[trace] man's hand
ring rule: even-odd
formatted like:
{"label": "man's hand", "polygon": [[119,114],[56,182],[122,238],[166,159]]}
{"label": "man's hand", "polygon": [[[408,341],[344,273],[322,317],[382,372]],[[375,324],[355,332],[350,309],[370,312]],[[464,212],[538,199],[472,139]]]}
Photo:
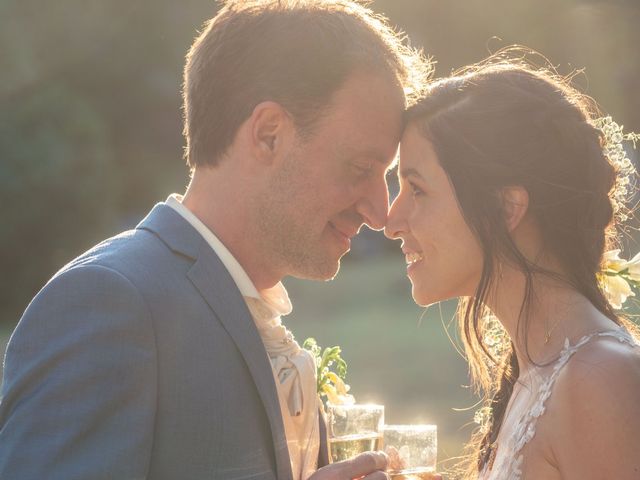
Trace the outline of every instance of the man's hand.
{"label": "man's hand", "polygon": [[388,476],[384,471],[387,467],[387,456],[382,452],[366,452],[356,456],[348,460],[331,464],[320,469],[309,478],[309,480],[351,480],[355,479],[370,480],[389,480]]}

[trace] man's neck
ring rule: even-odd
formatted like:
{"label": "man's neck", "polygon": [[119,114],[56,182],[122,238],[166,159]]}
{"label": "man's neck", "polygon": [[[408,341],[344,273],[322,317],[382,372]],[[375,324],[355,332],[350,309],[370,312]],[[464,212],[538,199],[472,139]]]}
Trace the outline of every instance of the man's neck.
{"label": "man's neck", "polygon": [[260,239],[253,234],[254,229],[247,213],[240,208],[229,209],[229,205],[239,206],[246,202],[237,201],[224,195],[223,190],[217,190],[215,195],[210,194],[204,195],[199,188],[192,188],[193,183],[182,198],[182,204],[198,218],[224,245],[242,267],[256,288],[259,292],[273,287],[281,281],[284,275],[277,273],[269,262],[270,256],[263,253],[260,247]]}

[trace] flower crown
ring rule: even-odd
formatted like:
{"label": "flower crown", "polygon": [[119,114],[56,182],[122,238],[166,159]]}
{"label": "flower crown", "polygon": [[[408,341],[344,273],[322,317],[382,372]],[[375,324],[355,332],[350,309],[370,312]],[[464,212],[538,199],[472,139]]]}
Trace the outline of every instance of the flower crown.
{"label": "flower crown", "polygon": [[611,116],[599,117],[593,121],[593,125],[601,131],[603,139],[602,146],[604,155],[614,167],[616,170],[616,182],[611,197],[615,216],[618,221],[625,222],[628,218],[628,211],[625,207],[634,190],[637,173],[635,166],[627,156],[623,143],[625,141],[631,141],[635,150],[637,140],[640,140],[640,135],[632,132],[624,133],[622,126],[613,121]]}
{"label": "flower crown", "polygon": [[[620,222],[627,221],[629,214],[626,204],[635,191],[637,172],[635,166],[628,157],[624,148],[623,141],[632,141],[634,149],[640,135],[632,132],[624,133],[622,126],[613,121],[611,115],[594,120],[594,124],[603,134],[603,152],[609,161],[616,169],[616,181],[611,197],[616,219]],[[598,280],[605,295],[613,308],[620,309],[629,296],[636,296],[630,287],[640,288],[640,252],[630,260],[626,260],[619,257],[620,249],[608,251],[604,255],[601,270],[598,274]]]}

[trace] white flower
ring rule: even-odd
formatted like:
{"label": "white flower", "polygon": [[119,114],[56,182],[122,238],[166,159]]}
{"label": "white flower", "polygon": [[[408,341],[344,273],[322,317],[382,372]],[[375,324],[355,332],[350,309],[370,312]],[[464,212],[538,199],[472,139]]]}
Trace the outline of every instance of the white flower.
{"label": "white flower", "polygon": [[483,317],[483,324],[482,328],[484,345],[495,359],[501,359],[509,348],[510,340],[506,331],[503,326],[495,315],[490,314]]}
{"label": "white flower", "polygon": [[619,258],[620,249],[616,249],[605,252],[603,258],[603,271],[619,272],[625,269],[627,265],[627,261]]}
{"label": "white flower", "polygon": [[626,265],[628,270],[628,277],[633,281],[640,281],[640,251],[632,259],[628,261]]}
{"label": "white flower", "polygon": [[480,426],[480,430],[486,433],[490,425],[492,413],[492,408],[489,406],[484,406],[474,412],[474,422]]}
{"label": "white flower", "polygon": [[629,296],[635,296],[626,280],[620,276],[616,275],[605,275],[602,276],[602,281],[604,292],[611,306],[616,309],[620,309]]}

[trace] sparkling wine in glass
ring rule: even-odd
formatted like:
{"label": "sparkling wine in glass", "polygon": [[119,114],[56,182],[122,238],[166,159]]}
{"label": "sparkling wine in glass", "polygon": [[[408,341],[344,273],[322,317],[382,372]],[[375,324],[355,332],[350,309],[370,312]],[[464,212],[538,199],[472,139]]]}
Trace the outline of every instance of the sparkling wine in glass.
{"label": "sparkling wine in glass", "polygon": [[346,460],[366,451],[381,450],[382,428],[384,421],[384,406],[369,404],[337,405],[328,404],[327,413],[327,425],[329,441],[329,452],[332,463]]}
{"label": "sparkling wine in glass", "polygon": [[437,456],[437,425],[384,425],[383,440],[385,451],[389,457],[388,474],[392,480],[419,480],[430,479],[435,472]]}

